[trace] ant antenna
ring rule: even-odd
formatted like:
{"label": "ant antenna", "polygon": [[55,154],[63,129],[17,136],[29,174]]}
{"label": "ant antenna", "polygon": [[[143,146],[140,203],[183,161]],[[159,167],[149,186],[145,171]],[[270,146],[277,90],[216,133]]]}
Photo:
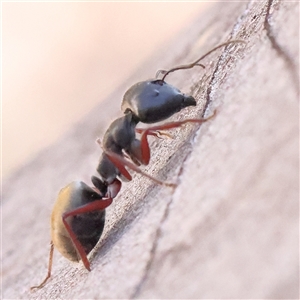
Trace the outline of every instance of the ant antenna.
{"label": "ant antenna", "polygon": [[233,41],[226,42],[217,46],[202,56],[194,62],[189,64],[183,65],[178,66],[166,71],[167,70],[161,70],[157,71],[156,75],[156,79],[157,78],[159,74],[163,74],[163,76],[161,80],[164,81],[168,74],[175,71],[184,69],[188,69],[192,68],[196,66],[200,66],[203,68],[205,68],[206,67],[198,62],[200,61],[210,54],[216,50],[220,48],[228,45],[232,43],[246,43],[245,41],[241,40],[231,40]]}
{"label": "ant antenna", "polygon": [[[205,68],[205,66],[203,64],[193,63],[192,64],[184,65],[179,66],[169,70],[162,70],[162,69],[157,71],[155,76],[157,79],[159,75],[162,74],[164,75],[161,80],[163,81],[166,76],[170,73],[176,71],[176,70],[187,69],[191,68],[195,66],[199,66],[203,68]],[[193,65],[193,66],[190,65],[194,64]]]}

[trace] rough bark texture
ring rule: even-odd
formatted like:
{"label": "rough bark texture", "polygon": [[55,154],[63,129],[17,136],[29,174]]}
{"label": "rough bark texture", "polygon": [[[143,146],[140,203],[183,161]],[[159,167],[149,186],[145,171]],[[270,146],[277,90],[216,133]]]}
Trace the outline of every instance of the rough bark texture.
{"label": "rough bark texture", "polygon": [[[192,24],[189,29],[172,44],[158,52],[155,56],[89,115],[79,122],[59,142],[43,152],[3,183],[2,221],[3,225],[2,261],[3,299],[29,299],[172,298],[299,298],[299,181],[298,134],[299,2],[271,1],[218,4]],[[49,241],[49,218],[53,202],[59,189],[72,180],[83,180],[89,184],[100,152],[94,142],[96,137],[101,136],[112,120],[121,114],[119,107],[126,88],[137,81],[149,78],[157,70],[192,61],[216,45],[231,39],[243,39],[247,44],[235,44],[215,52],[202,62],[207,69],[195,68],[189,71],[181,71],[169,77],[167,81],[196,97],[198,105],[170,118],[174,120],[210,115],[217,108],[217,117],[201,126],[188,125],[173,132],[174,140],[151,140],[152,158],[149,166],[144,170],[159,178],[178,183],[176,190],[156,185],[140,175],[135,175],[132,182],[123,184],[122,191],[107,210],[107,221],[104,234],[91,257],[91,272],[87,272],[81,264],[72,264],[55,252],[52,278],[42,290],[30,292],[29,287],[40,282],[45,275]]]}

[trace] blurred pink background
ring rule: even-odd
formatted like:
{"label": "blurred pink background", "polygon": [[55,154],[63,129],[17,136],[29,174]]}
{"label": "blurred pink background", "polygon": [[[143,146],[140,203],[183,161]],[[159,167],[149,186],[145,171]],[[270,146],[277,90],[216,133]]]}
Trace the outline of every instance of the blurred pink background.
{"label": "blurred pink background", "polygon": [[176,3],[103,3],[99,2],[83,3],[41,3],[2,3],[2,33],[3,41],[2,52],[3,56],[2,77],[2,176],[6,177],[43,148],[52,143],[61,135],[77,120],[89,111],[104,98],[162,44],[169,40],[191,22],[207,4],[202,2]]}

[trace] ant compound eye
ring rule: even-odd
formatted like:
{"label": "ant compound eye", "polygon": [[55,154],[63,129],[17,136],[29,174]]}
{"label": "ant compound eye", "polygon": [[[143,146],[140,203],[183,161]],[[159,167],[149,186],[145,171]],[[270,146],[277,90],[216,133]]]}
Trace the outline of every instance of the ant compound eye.
{"label": "ant compound eye", "polygon": [[184,96],[182,104],[182,108],[190,106],[196,106],[196,102],[194,98],[195,97],[189,96]]}

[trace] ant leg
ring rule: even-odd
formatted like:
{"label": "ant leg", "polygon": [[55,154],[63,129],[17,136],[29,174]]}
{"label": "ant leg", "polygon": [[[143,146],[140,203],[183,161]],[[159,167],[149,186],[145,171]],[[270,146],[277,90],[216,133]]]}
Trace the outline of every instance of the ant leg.
{"label": "ant leg", "polygon": [[187,123],[196,123],[200,124],[206,122],[211,119],[216,115],[216,111],[214,111],[212,115],[206,118],[198,119],[187,119],[182,121],[178,121],[166,123],[161,125],[153,126],[146,129],[141,129],[142,134],[141,139],[141,147],[142,157],[146,165],[149,163],[150,157],[150,149],[149,144],[147,138],[147,136],[153,132],[156,132],[162,130],[168,130],[179,127]]}
{"label": "ant leg", "polygon": [[31,291],[35,289],[39,289],[43,287],[51,276],[52,264],[54,248],[53,242],[51,240],[50,245],[49,261],[48,264],[48,272],[46,277],[42,282],[40,285],[36,286],[32,286],[30,289]]}
{"label": "ant leg", "polygon": [[121,188],[121,181],[117,179],[115,179],[112,183],[108,185],[107,190],[107,197],[111,198],[115,198],[119,192]]}
{"label": "ant leg", "polygon": [[140,134],[141,134],[141,139],[140,144],[138,147],[141,149],[139,150],[140,156],[140,161],[141,161],[143,165],[148,165],[150,160],[150,149],[148,141],[147,136],[151,135],[161,139],[163,138],[160,136],[166,136],[171,139],[174,138],[169,134],[160,130],[154,130],[152,129],[153,127],[150,128],[145,128],[147,129],[140,128],[136,128],[136,132]]}
{"label": "ant leg", "polygon": [[125,166],[126,166],[136,172],[150,179],[156,183],[162,185],[163,185],[175,188],[177,184],[165,182],[155,178],[148,174],[144,172],[133,163],[127,160],[121,156],[110,151],[106,150],[104,150],[109,159],[112,161],[115,166],[119,169],[120,173],[128,179],[131,180],[132,178],[128,171],[126,170]]}
{"label": "ant leg", "polygon": [[[162,136],[165,136],[171,139],[174,138],[171,135],[165,132],[156,130],[157,131],[152,130],[154,131],[148,131],[150,132],[146,135],[151,135],[160,139],[162,139]],[[136,130],[135,131],[140,134],[142,134],[145,130],[146,129],[140,128],[136,128]]]}
{"label": "ant leg", "polygon": [[69,234],[71,239],[74,244],[77,251],[86,269],[90,271],[90,264],[88,260],[85,252],[81,244],[78,240],[71,227],[66,220],[68,217],[91,212],[99,210],[103,210],[107,207],[112,203],[112,199],[110,197],[109,199],[101,200],[97,200],[82,206],[63,214],[62,218],[63,224],[64,222],[65,227]]}

